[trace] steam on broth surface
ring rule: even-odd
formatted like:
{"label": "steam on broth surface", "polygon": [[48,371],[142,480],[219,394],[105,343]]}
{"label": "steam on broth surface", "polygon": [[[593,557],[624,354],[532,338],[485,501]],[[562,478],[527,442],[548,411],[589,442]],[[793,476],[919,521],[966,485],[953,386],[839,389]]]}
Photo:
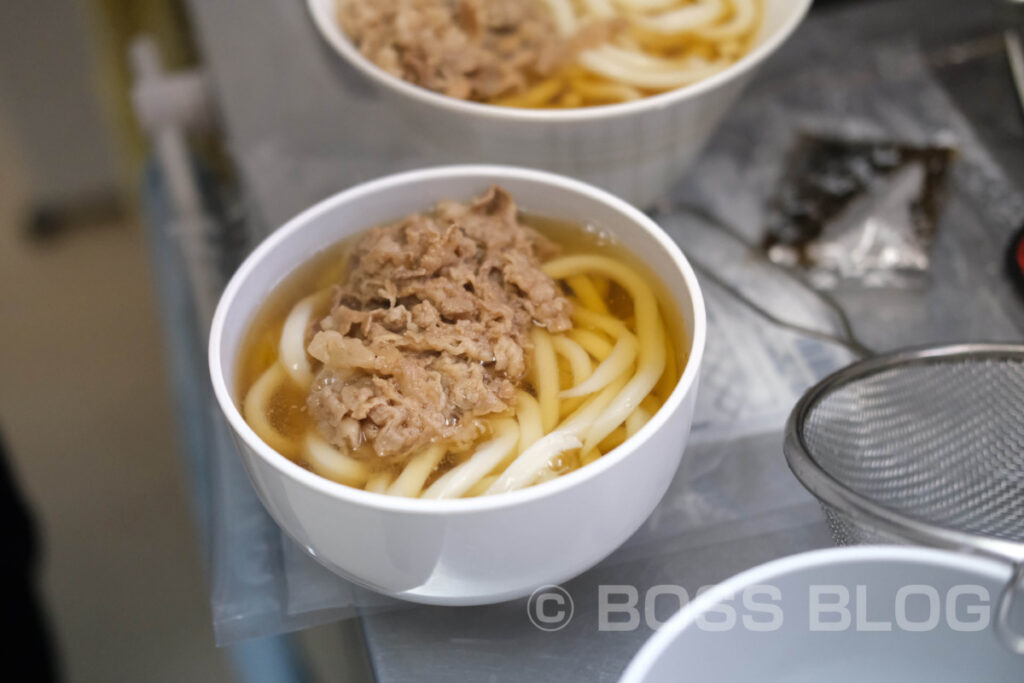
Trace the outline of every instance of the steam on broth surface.
{"label": "steam on broth surface", "polygon": [[629,101],[692,84],[725,69],[749,51],[762,22],[763,0],[338,0],[338,23],[363,54],[383,69],[412,83],[453,97],[515,107],[571,108]]}
{"label": "steam on broth surface", "polygon": [[450,498],[501,493],[552,479],[596,460],[643,427],[673,390],[684,366],[682,329],[660,285],[623,248],[592,229],[521,213],[507,192],[496,187],[468,203],[440,202],[433,209],[366,231],[322,252],[274,292],[252,325],[240,358],[237,389],[246,421],[273,449],[326,478],[365,490],[411,497]]}

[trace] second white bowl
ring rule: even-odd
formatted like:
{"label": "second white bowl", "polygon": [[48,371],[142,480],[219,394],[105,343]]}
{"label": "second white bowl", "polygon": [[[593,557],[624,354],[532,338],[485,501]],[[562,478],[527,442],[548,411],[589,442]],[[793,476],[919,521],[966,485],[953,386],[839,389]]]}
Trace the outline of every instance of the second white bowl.
{"label": "second white bowl", "polygon": [[661,627],[633,660],[619,683],[674,683],[678,681],[715,681],[719,683],[817,683],[821,681],[869,681],[877,683],[986,681],[992,683],[1015,683],[1024,680],[1024,658],[1003,645],[996,633],[997,603],[1011,573],[1009,566],[994,560],[958,553],[913,547],[867,546],[815,551],[777,560],[741,573],[701,595]]}
{"label": "second white bowl", "polygon": [[575,109],[521,109],[470,102],[435,93],[393,76],[365,58],[346,36],[337,22],[336,0],[307,0],[309,10],[320,33],[344,59],[372,80],[406,116],[411,134],[447,162],[507,163],[542,168],[582,179],[612,192],[635,205],[646,208],[665,195],[698,154],[727,111],[756,72],[757,67],[791,35],[805,15],[813,0],[764,0],[764,19],[752,50],[729,68],[695,84],[633,102]]}

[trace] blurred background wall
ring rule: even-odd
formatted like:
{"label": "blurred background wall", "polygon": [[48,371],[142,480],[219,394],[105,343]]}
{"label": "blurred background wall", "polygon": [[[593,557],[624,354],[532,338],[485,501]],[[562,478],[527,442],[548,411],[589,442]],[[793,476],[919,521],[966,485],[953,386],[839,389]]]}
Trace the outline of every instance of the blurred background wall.
{"label": "blurred background wall", "polygon": [[[68,681],[231,681],[234,676],[228,653],[213,646],[208,584],[180,453],[146,235],[134,209],[146,147],[130,113],[126,48],[131,35],[144,31],[157,37],[165,63],[178,66],[193,58],[180,6],[169,0],[0,0],[0,330],[0,428],[9,450],[9,464],[34,517],[40,551],[36,587],[44,607],[62,679]],[[36,681],[7,669],[5,680]],[[12,561],[7,547],[2,561]]]}
{"label": "blurred background wall", "polygon": [[155,38],[166,67],[176,69],[195,64],[196,58],[183,5],[177,0],[35,0],[0,2],[0,122],[7,128],[14,154],[25,171],[30,212],[47,211],[73,221],[77,212],[116,202],[130,209],[134,204],[146,146],[131,109],[130,74],[125,54],[132,37],[144,33]]}
{"label": "blurred background wall", "polygon": [[96,77],[86,31],[87,9],[69,0],[32,0],[0,3],[0,43],[4,58],[0,62],[0,116],[9,130],[14,150],[26,173],[31,200],[40,204],[62,204],[113,191],[117,183],[114,143],[115,132],[107,125],[95,86]]}

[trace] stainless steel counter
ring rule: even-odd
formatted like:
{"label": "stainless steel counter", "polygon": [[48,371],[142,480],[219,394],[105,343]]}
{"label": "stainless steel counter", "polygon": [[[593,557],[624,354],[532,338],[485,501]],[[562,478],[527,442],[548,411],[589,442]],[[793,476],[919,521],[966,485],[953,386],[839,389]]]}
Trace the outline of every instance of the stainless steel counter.
{"label": "stainless steel counter", "polygon": [[[838,295],[862,338],[877,349],[951,340],[1020,339],[1024,330],[1024,305],[1014,297],[999,270],[1002,249],[1024,206],[1008,178],[1024,170],[1024,129],[1002,52],[997,4],[936,0],[880,0],[828,5],[815,11],[791,42],[763,70],[692,171],[660,205],[655,217],[683,248],[748,290],[759,290],[782,315],[805,316],[826,327],[832,324],[802,292],[760,280],[745,251],[726,244],[683,207],[699,204],[753,239],[793,134],[806,128],[874,133],[914,140],[949,139],[962,150],[933,253],[932,274],[913,288],[898,290],[848,290]],[[656,600],[635,629],[602,628],[600,586],[633,586],[642,601],[653,586],[680,586],[689,593],[770,559],[830,544],[818,507],[791,477],[781,456],[781,423],[794,398],[817,377],[850,359],[835,348],[772,329],[722,291],[706,284],[712,324],[695,440],[669,493],[650,521],[628,545],[596,568],[564,586],[576,607],[570,624],[554,633],[540,630],[529,621],[525,599],[491,607],[364,610],[363,628],[376,675],[381,681],[467,680],[614,681],[657,623],[679,606],[668,598]],[[231,153],[243,180],[251,241],[310,204],[362,179],[435,161],[407,138],[398,118],[320,42],[300,0],[192,0],[192,13],[214,81]],[[214,544],[215,602],[221,611],[230,600],[250,600],[264,611],[235,635],[261,635],[302,622],[279,591],[289,546],[259,509],[216,416],[192,406],[192,417],[213,435],[190,441],[198,468],[213,472],[207,490]],[[216,572],[246,572],[246,582],[217,582]],[[203,363],[195,362],[181,370],[202,386]],[[174,277],[164,277],[162,289],[174,287]]]}

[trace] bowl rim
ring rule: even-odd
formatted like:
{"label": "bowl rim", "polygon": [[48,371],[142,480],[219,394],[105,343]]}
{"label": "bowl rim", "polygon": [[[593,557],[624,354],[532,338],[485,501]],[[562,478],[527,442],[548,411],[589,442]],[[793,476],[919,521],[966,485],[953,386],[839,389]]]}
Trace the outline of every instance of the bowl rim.
{"label": "bowl rim", "polygon": [[665,622],[653,636],[649,638],[633,658],[620,678],[618,683],[643,683],[652,668],[681,634],[695,623],[698,617],[723,601],[730,599],[746,588],[768,583],[792,573],[825,567],[871,562],[884,564],[897,563],[912,563],[920,565],[930,565],[977,574],[1004,584],[1012,573],[1011,567],[1004,562],[990,557],[927,547],[888,545],[866,545],[812,550],[770,561],[736,574],[698,596]]}
{"label": "bowl rim", "polygon": [[755,68],[782,45],[802,22],[814,0],[782,0],[789,6],[790,12],[779,27],[740,59],[714,75],[691,84],[634,101],[569,109],[534,109],[503,106],[458,99],[413,84],[387,72],[364,56],[352,43],[340,28],[333,12],[328,12],[322,8],[334,7],[337,0],[306,0],[307,9],[321,37],[349,64],[376,83],[426,105],[441,108],[449,112],[502,120],[507,122],[538,121],[557,123],[572,123],[621,117],[645,111],[662,109],[692,99],[736,79]]}
{"label": "bowl rim", "polygon": [[[664,427],[696,385],[702,361],[706,337],[706,310],[700,286],[693,269],[677,245],[653,220],[631,205],[604,190],[575,179],[545,171],[502,165],[454,165],[432,167],[393,174],[362,183],[328,197],[295,216],[265,238],[240,265],[228,283],[218,303],[211,326],[208,348],[208,361],[214,392],[222,414],[247,447],[281,475],[324,495],[374,509],[403,513],[432,514],[466,514],[511,507],[554,496],[600,475],[637,451]],[[518,490],[489,496],[441,500],[399,497],[369,492],[332,481],[302,467],[276,451],[259,438],[244,419],[225,380],[221,359],[226,320],[244,283],[249,280],[267,257],[311,220],[368,195],[394,191],[407,184],[463,178],[474,178],[499,183],[505,180],[518,180],[548,185],[560,192],[577,194],[602,204],[618,213],[633,227],[649,234],[673,262],[686,287],[693,313],[693,329],[688,331],[690,350],[684,370],[674,389],[659,410],[639,431],[620,445],[594,462],[555,479]]]}

